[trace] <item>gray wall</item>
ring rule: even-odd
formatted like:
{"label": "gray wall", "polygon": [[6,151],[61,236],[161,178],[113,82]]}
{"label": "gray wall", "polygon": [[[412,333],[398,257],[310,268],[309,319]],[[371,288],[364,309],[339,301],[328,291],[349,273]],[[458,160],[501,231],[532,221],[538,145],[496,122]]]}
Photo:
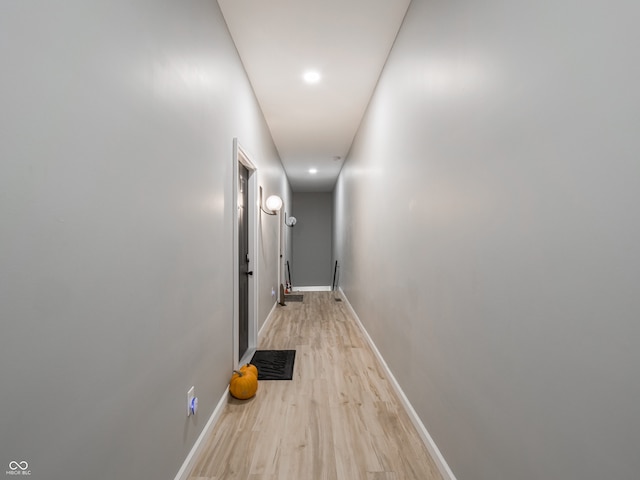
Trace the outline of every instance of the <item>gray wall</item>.
{"label": "gray wall", "polygon": [[640,467],[640,347],[640,214],[640,134],[640,70],[635,51],[640,42],[639,3],[559,0],[553,3],[497,0],[458,2],[413,0],[335,190],[335,253],[342,265],[340,284],[459,480],[629,480],[638,478]]}
{"label": "gray wall", "polygon": [[[232,140],[236,135],[258,165],[261,183],[269,193],[279,193],[290,207],[290,191],[274,145],[215,1],[139,2],[106,0],[53,2],[28,0],[0,2],[0,94],[2,98],[0,167],[0,472],[12,461],[28,461],[34,479],[173,479],[226,388],[232,364],[232,189]],[[263,222],[272,232],[265,230],[261,244],[260,322],[272,308],[271,285],[277,284],[277,223]],[[186,391],[195,384],[201,407],[196,418],[186,418]]]}
{"label": "gray wall", "polygon": [[292,229],[292,258],[291,271],[294,287],[305,286],[331,286],[333,272],[332,257],[333,197],[331,193],[319,193],[297,192],[293,194],[293,214],[297,219],[297,225]]}

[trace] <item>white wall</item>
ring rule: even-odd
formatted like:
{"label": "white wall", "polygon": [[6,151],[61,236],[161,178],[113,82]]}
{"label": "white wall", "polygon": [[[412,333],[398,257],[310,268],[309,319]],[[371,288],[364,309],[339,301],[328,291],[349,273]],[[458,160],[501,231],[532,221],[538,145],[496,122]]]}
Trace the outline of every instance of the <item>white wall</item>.
{"label": "white wall", "polygon": [[333,267],[332,252],[333,204],[332,194],[325,192],[295,192],[292,197],[293,205],[293,213],[297,220],[297,224],[292,229],[292,240],[293,260],[291,264],[291,273],[294,287],[307,286],[329,286],[332,282]]}
{"label": "white wall", "polygon": [[640,215],[640,135],[640,69],[635,52],[640,39],[636,20],[640,14],[638,3],[559,0],[553,3],[516,1],[453,2],[413,0],[335,190],[336,255],[341,264],[341,283],[348,297],[459,480],[636,479],[640,470],[640,348]]}
{"label": "white wall", "polygon": [[[268,192],[280,194],[290,207],[290,192],[279,158],[215,0],[139,2],[106,0],[53,2],[28,0],[0,2],[0,105],[0,464],[3,471],[11,461],[27,460],[34,479],[98,479],[173,478],[226,387],[232,363],[232,168],[232,139],[236,136],[258,165],[260,181]],[[277,236],[265,229],[261,251],[260,322],[273,305],[270,286],[277,281]],[[186,419],[186,391],[195,384],[201,408],[196,418]]]}

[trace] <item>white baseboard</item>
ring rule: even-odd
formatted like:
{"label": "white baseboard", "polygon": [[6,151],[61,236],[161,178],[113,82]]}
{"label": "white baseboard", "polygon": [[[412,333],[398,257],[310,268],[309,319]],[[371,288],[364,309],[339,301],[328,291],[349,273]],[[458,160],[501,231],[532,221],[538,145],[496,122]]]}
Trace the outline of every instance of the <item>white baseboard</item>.
{"label": "white baseboard", "polygon": [[332,287],[330,286],[293,286],[292,289],[293,293],[300,291],[332,291]]}
{"label": "white baseboard", "polygon": [[227,387],[203,430],[196,441],[177,474],[174,480],[187,480],[199,456],[205,445],[205,441],[210,434],[217,423],[224,409],[227,404],[229,395]]}
{"label": "white baseboard", "polygon": [[354,317],[359,327],[363,333],[368,343],[382,366],[402,404],[426,447],[436,464],[444,480],[456,480],[456,478],[422,421],[404,393],[402,389],[370,336],[349,301],[341,287],[338,288],[342,295],[344,302]]}
{"label": "white baseboard", "polygon": [[275,302],[270,312],[265,320],[263,324],[260,328],[258,332],[258,341],[260,337],[260,336],[272,319],[275,315],[274,316],[278,304],[279,303]]}

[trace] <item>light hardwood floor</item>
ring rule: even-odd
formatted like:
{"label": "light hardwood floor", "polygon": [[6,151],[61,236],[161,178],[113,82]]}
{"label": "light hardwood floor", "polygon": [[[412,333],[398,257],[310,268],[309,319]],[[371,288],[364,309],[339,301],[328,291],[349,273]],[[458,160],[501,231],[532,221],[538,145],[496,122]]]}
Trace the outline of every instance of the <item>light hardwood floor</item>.
{"label": "light hardwood floor", "polygon": [[332,292],[304,292],[304,303],[288,302],[286,307],[278,306],[274,317],[259,339],[259,349],[296,349],[293,381],[260,381],[257,395],[252,400],[240,401],[231,398],[195,464],[189,480],[245,479],[250,480],[313,480],[317,479],[364,480],[442,480],[441,476],[356,323],[345,304],[334,300],[339,294]]}

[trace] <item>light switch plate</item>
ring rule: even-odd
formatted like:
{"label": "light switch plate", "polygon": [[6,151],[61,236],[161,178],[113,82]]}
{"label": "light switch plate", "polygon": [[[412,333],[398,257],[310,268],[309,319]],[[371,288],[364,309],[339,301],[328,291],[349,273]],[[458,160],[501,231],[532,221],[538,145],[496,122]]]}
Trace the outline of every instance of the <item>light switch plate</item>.
{"label": "light switch plate", "polygon": [[191,416],[191,408],[192,402],[195,396],[195,386],[193,386],[188,390],[187,397],[187,416]]}

